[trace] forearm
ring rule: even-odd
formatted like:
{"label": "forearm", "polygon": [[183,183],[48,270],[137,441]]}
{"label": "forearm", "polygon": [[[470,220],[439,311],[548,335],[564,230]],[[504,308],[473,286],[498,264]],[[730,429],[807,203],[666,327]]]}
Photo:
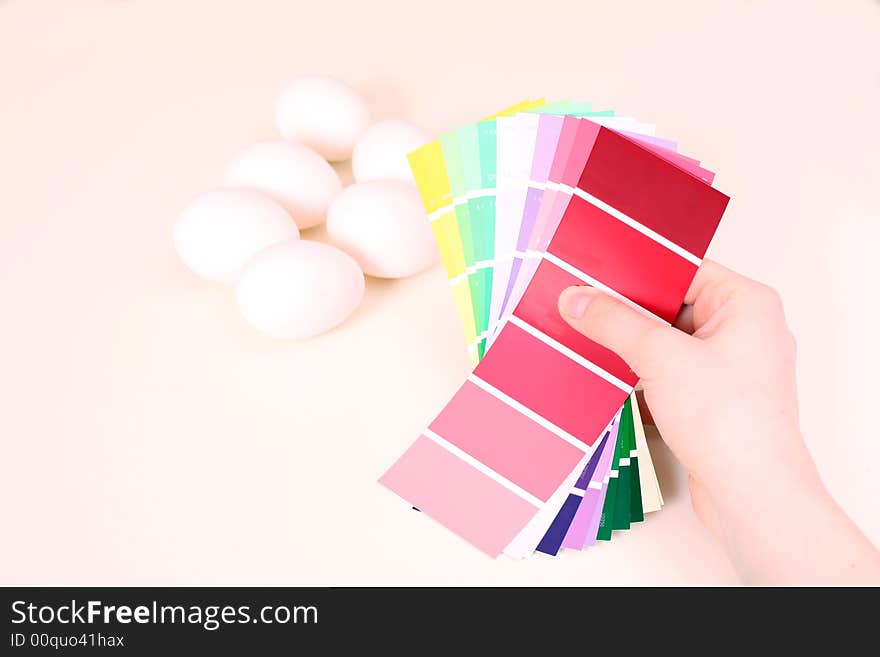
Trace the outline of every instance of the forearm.
{"label": "forearm", "polygon": [[721,526],[722,538],[735,565],[747,583],[759,585],[815,585],[880,584],[880,554],[831,497],[818,478],[806,477],[801,473],[777,469],[768,479],[767,485],[736,496],[717,493],[714,499]]}

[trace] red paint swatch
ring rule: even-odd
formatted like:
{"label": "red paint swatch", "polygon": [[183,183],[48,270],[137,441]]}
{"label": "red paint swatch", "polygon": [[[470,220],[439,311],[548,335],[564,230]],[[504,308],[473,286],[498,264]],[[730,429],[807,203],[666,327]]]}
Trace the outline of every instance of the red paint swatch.
{"label": "red paint swatch", "polygon": [[[432,431],[458,447],[510,481],[542,500],[546,501],[583,456],[583,452],[471,382],[466,382],[429,427]],[[534,467],[537,462],[542,463],[540,468]]]}
{"label": "red paint swatch", "polygon": [[475,369],[474,374],[589,446],[600,438],[608,423],[627,397],[627,393],[514,325],[508,324],[502,331],[485,357]]}
{"label": "red paint swatch", "polygon": [[634,386],[639,378],[617,354],[580,334],[568,325],[562,318],[558,309],[557,301],[561,291],[570,286],[584,285],[584,282],[548,261],[544,260],[539,265],[528,287],[513,314],[532,326],[538,327],[547,335],[626,383]]}
{"label": "red paint swatch", "polygon": [[581,198],[573,196],[548,248],[549,252],[667,321],[672,322],[677,314],[697,267],[692,263]]}
{"label": "red paint swatch", "polygon": [[729,200],[727,196],[702,182],[687,172],[663,160],[631,140],[608,129],[601,128],[578,183],[579,187],[700,258],[704,256]]}

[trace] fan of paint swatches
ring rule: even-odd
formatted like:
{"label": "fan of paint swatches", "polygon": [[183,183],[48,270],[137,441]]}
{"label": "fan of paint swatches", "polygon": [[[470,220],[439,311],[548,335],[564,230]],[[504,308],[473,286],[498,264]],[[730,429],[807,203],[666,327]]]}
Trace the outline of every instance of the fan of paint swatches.
{"label": "fan of paint swatches", "polygon": [[[487,329],[487,310],[493,319],[493,327],[497,322],[496,309],[507,278],[504,304],[508,301],[513,279],[516,274],[522,241],[530,225],[529,209],[534,207],[543,186],[529,179],[529,171],[535,177],[535,169],[546,168],[560,131],[563,114],[569,118],[589,116],[592,120],[634,135],[654,146],[673,148],[675,143],[653,137],[654,127],[628,118],[615,117],[612,111],[593,111],[587,103],[559,103],[530,110],[541,114],[520,114],[513,119],[503,111],[494,122],[485,121],[478,124],[483,134],[487,125],[498,125],[495,138],[497,155],[483,143],[480,152],[490,171],[495,171],[498,162],[497,189],[497,218],[494,222],[494,238],[482,252],[493,259],[476,261],[476,275],[489,273],[488,282],[495,281],[491,296],[491,311],[486,297],[473,299],[475,321],[482,324],[483,333],[478,335],[477,356],[482,357]],[[440,137],[444,145],[444,160],[450,181],[455,180],[458,161],[449,154],[458,154],[457,150],[449,147],[452,133]],[[643,519],[641,490],[634,490],[631,499],[634,522]],[[470,190],[465,182],[466,195],[475,194],[478,200],[492,201],[491,189]],[[651,477],[644,486],[657,489],[656,476]],[[543,540],[537,550],[553,554],[546,547],[549,543]],[[480,247],[479,232],[472,240],[475,250]],[[453,183],[454,204],[460,202]],[[658,510],[661,506],[656,502],[649,510]],[[555,520],[551,529],[559,531],[559,525]],[[511,252],[515,256],[511,268]],[[518,250],[513,253],[514,241]],[[455,132],[464,133],[464,127]],[[641,486],[641,481],[631,480]]]}
{"label": "fan of paint swatches", "polygon": [[[631,504],[634,522],[635,521],[642,519],[641,498],[640,492],[637,487],[633,487],[633,495],[631,498]],[[656,480],[654,477],[653,484],[655,491],[652,496],[656,498],[659,497],[656,493]],[[449,160],[448,152],[449,153],[454,152],[450,148],[447,153],[444,153],[448,164]],[[637,478],[632,478],[633,483],[637,484],[637,486],[641,486],[641,482],[639,482]],[[448,176],[451,180],[455,178],[451,172]],[[603,114],[608,115],[611,113],[594,113],[601,116]],[[646,480],[648,486],[652,483],[648,478]],[[621,119],[621,121],[633,121],[628,119]],[[656,503],[655,509],[659,508],[659,504]],[[613,470],[611,474],[615,474],[617,470]],[[619,512],[615,517],[620,517]],[[448,135],[443,136],[448,139]],[[646,463],[650,464],[649,459]],[[540,117],[543,119],[549,117]],[[532,119],[535,117],[527,117]],[[444,141],[443,137],[440,141]],[[654,140],[658,142],[662,140]],[[621,471],[625,472],[625,468]],[[448,141],[446,143],[448,146]]]}
{"label": "fan of paint swatches", "polygon": [[[660,501],[656,479],[653,475],[653,470],[649,471],[650,478],[644,478],[644,483],[646,495],[642,495],[640,488],[643,484],[640,478],[635,476],[627,477],[629,470],[626,464],[621,466],[620,471],[625,479],[629,479],[633,485],[628,506],[626,496],[622,496],[622,502],[616,502],[617,506],[622,508],[631,507],[632,521],[640,521],[643,517],[642,497],[649,501],[645,506],[644,510],[650,511],[659,509]],[[598,120],[613,121],[620,121],[614,125],[618,128],[627,128],[631,131],[627,134],[640,133],[652,134],[653,126],[645,126],[630,119],[609,119],[605,117],[612,116],[612,112],[589,112],[590,115],[604,117]],[[450,148],[450,141],[451,133],[443,136],[440,140],[444,147],[444,158],[446,162],[447,174],[451,182],[455,179],[455,172],[458,148]],[[654,137],[649,137],[642,134],[637,138],[645,141],[650,146],[668,149],[674,147],[674,143]],[[576,105],[562,103],[558,103],[553,106],[542,106],[539,111],[560,110],[564,107],[571,109]],[[622,522],[615,525],[615,528],[626,528],[629,524],[628,519],[618,511],[613,516]],[[501,156],[501,161],[509,159],[509,152],[524,152],[521,136],[519,142],[520,146],[516,149],[509,149],[508,156]],[[642,460],[648,465],[644,467],[650,467],[650,455],[646,451],[646,444],[642,446],[648,458]],[[526,218],[524,214],[523,219],[523,226],[520,230],[520,235],[522,239],[526,222]],[[533,127],[535,116],[521,116],[522,119],[529,119]],[[577,104],[578,110],[582,112],[587,109],[586,104]],[[615,468],[611,470],[610,475],[613,479],[618,472],[616,463]],[[633,450],[632,454],[634,464],[637,460],[638,450]],[[475,319],[477,315],[477,299],[474,299]],[[542,121],[555,117],[547,115],[540,117]],[[457,193],[452,203],[456,206],[459,202]],[[485,197],[487,190],[482,188],[479,195]],[[613,495],[606,504],[609,505],[615,503]],[[542,546],[546,543],[543,540],[539,550],[546,551]],[[474,247],[478,246],[479,241],[474,239]],[[485,121],[480,124],[481,128],[489,122]],[[540,149],[536,146],[536,158]],[[480,154],[485,153],[488,149],[482,149]],[[621,462],[628,460],[622,456]],[[554,521],[554,529],[558,523]],[[454,191],[456,185],[451,185]],[[536,191],[530,187],[530,192]],[[480,266],[486,263],[476,263]],[[510,288],[510,283],[508,283],[508,291]],[[463,127],[458,132],[464,131]],[[511,191],[507,187],[505,191]],[[468,199],[469,203],[474,199]],[[492,274],[492,268],[488,272]],[[685,160],[689,158],[679,158]],[[468,249],[464,249],[466,254]],[[689,164],[693,164],[692,160]],[[494,170],[493,166],[490,170]]]}
{"label": "fan of paint swatches", "polygon": [[[518,231],[517,249],[521,249],[524,236],[533,224],[529,210],[534,208],[543,193],[550,164],[564,163],[570,151],[575,123],[570,122],[573,116],[589,116],[595,121],[606,121],[605,125],[628,130],[627,134],[638,134],[640,138],[668,148],[674,148],[675,143],[647,136],[653,134],[653,127],[627,118],[614,117],[614,111],[595,111],[586,103],[557,103],[553,105],[544,105],[530,111],[543,113],[539,118],[533,115],[521,115],[517,118],[524,123],[522,127],[526,134],[535,134],[534,150],[529,139],[515,138],[509,129],[503,133],[502,144],[514,138],[515,147],[505,147],[500,158],[503,162],[511,159],[511,155],[520,160],[518,165],[505,164],[504,169],[520,168],[520,176],[507,176],[503,189],[521,202],[515,203],[512,212],[502,212],[502,217],[514,225],[503,230],[508,236]],[[460,150],[465,171],[475,169],[465,155],[468,135],[476,133],[481,136],[479,152],[481,156],[476,168],[481,170],[483,181],[489,181],[478,188],[465,182],[465,198],[469,204],[482,202],[484,209],[482,216],[472,212],[472,218],[480,217],[483,222],[489,221],[490,231],[479,231],[471,237],[474,248],[484,254],[475,264],[477,277],[482,274],[490,290],[494,273],[496,282],[504,279],[493,270],[497,262],[507,263],[504,258],[494,258],[497,247],[493,241],[495,224],[493,194],[497,158],[495,152],[498,140],[494,130],[495,120],[486,120],[475,126],[466,126],[440,137],[441,144],[445,144],[444,157],[447,175],[450,181],[455,181],[457,162],[449,156]],[[634,521],[641,520],[642,497],[653,499],[645,508],[649,511],[659,510],[660,504],[654,491],[659,489],[653,470],[645,480],[646,494],[636,490]],[[482,356],[488,324],[489,297],[473,297],[475,320],[483,331],[477,350],[478,358]],[[521,225],[516,227],[516,214],[525,194],[525,201]],[[511,276],[515,276],[519,269],[518,250],[511,268]],[[564,147],[560,150],[566,157],[554,156],[556,146],[561,136]],[[454,134],[462,144],[460,149],[449,147]],[[525,172],[530,161],[531,169],[527,193]],[[453,204],[458,205],[463,199],[454,193]],[[498,114],[498,118],[510,116],[510,112],[506,110]],[[506,119],[502,119],[509,128],[516,128]],[[543,540],[538,551],[546,551]],[[416,180],[425,170],[421,168],[416,175]],[[508,295],[512,285],[512,277],[508,283]],[[562,115],[567,116],[563,130]],[[518,194],[515,186],[514,182],[521,186]],[[413,154],[417,160],[420,151]]]}
{"label": "fan of paint swatches", "polygon": [[[474,317],[460,312],[462,324],[468,328],[474,321],[477,330],[483,329],[479,345],[471,344],[472,357],[481,358],[484,344],[487,326],[491,285],[496,263],[506,261],[495,257],[497,236],[495,229],[496,161],[503,162],[502,170],[512,170],[511,154],[518,160],[519,176],[501,176],[507,182],[502,187],[508,201],[522,199],[513,182],[521,183],[523,193],[534,150],[535,158],[548,156],[550,150],[546,139],[532,149],[531,142],[538,119],[542,128],[546,121],[567,116],[589,117],[652,141],[670,148],[674,143],[644,135],[653,133],[653,127],[628,118],[614,117],[613,110],[594,111],[588,103],[561,102],[529,109],[529,102],[524,102],[475,124],[462,127],[417,150],[410,157],[427,209],[433,207],[438,190],[450,190],[456,223],[447,222],[443,234],[436,231],[441,222],[434,227],[445,263],[464,257]],[[494,132],[495,118],[502,119],[511,128],[517,128],[505,117],[522,108],[527,112],[542,112],[541,116],[522,114],[516,118],[529,122],[515,139],[516,148],[506,148],[500,158],[494,153],[499,140],[503,145],[508,140],[496,138]],[[660,508],[655,491],[659,488],[652,470],[645,480],[647,496],[655,500],[646,510],[655,511]],[[632,496],[633,522],[643,519],[642,490],[635,489]],[[501,205],[509,211],[500,213],[510,224],[522,203],[515,203],[511,214],[509,203]],[[464,274],[455,275],[448,270],[452,286],[462,293]],[[511,245],[510,232],[523,234],[524,228],[509,226],[503,230],[508,235],[507,244]],[[460,239],[450,243],[450,226]],[[452,217],[447,208],[434,218]],[[542,541],[539,551],[547,552]],[[643,485],[639,480],[633,479],[637,486]],[[554,529],[559,532],[558,523],[554,523]],[[539,129],[537,139],[542,139]]]}
{"label": "fan of paint swatches", "polygon": [[643,458],[633,403],[628,403],[636,377],[619,357],[571,330],[559,316],[555,306],[560,290],[572,284],[591,284],[658,320],[672,321],[726,206],[727,196],[645,145],[588,120],[580,118],[568,160],[583,161],[557,223],[550,228],[545,250],[533,249],[534,267],[507,274],[504,287],[526,275],[519,298],[507,294],[510,313],[498,313],[492,344],[460,390],[410,448],[381,479],[386,486],[487,553],[523,557],[538,549],[554,554],[560,547],[582,547],[643,515],[641,491],[651,462]]}

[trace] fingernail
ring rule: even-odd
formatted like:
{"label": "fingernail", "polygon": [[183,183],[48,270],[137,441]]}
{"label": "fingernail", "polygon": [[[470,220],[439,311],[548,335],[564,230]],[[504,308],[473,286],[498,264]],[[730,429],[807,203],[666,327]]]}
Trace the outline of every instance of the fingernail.
{"label": "fingernail", "polygon": [[593,294],[592,290],[578,287],[572,287],[564,291],[561,302],[561,308],[563,313],[575,319],[582,318],[589,304],[593,298]]}

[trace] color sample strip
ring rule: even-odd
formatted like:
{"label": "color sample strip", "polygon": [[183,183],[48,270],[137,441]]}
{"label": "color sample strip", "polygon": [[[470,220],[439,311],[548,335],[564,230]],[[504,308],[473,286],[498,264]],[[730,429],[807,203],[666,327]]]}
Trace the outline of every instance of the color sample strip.
{"label": "color sample strip", "polygon": [[618,437],[612,461],[611,468],[608,475],[604,502],[599,515],[599,522],[596,536],[596,540],[600,540],[604,541],[611,540],[613,525],[613,514],[616,504],[618,488],[618,482],[620,462],[620,456],[622,447],[620,437]]}
{"label": "color sample strip", "polygon": [[637,451],[639,455],[639,471],[643,512],[648,513],[659,511],[663,505],[663,498],[646,437],[635,392],[631,396],[631,407],[633,412]]}
{"label": "color sample strip", "polygon": [[[613,512],[612,525],[613,529],[629,529],[631,524],[631,515],[632,511],[631,502],[631,484],[630,433],[625,425],[620,431],[620,457],[618,463],[618,490],[615,505]],[[629,407],[629,399],[624,405],[624,413],[631,418],[631,411]]]}
{"label": "color sample strip", "polygon": [[[461,181],[460,185],[452,184],[453,205],[466,207],[457,214],[466,217],[459,225],[463,248],[468,285],[471,294],[476,338],[467,344],[473,362],[482,357],[485,344],[485,330],[488,325],[488,304],[486,300],[491,293],[492,269],[486,265],[491,262],[494,230],[495,148],[495,136],[494,121],[496,117],[547,107],[542,99],[535,101],[524,101],[500,111],[481,122],[489,125],[473,124],[463,126],[446,136],[444,159],[450,180]],[[481,154],[490,149],[492,154],[484,163]]]}
{"label": "color sample strip", "polygon": [[[454,193],[453,204],[468,203],[470,218],[470,249],[465,247],[465,265],[470,279],[477,279],[471,283],[477,336],[476,341],[467,347],[481,359],[485,348],[485,338],[488,327],[488,315],[492,291],[492,282],[496,277],[494,270],[497,176],[497,140],[496,119],[511,116],[520,112],[553,112],[559,114],[574,112],[592,114],[589,103],[570,103],[566,101],[543,106],[542,101],[529,101],[506,109],[474,125],[464,126],[455,131],[459,143],[464,174],[465,189],[463,197]],[[446,162],[447,167],[458,166],[458,157]],[[609,112],[596,113],[604,115]]]}
{"label": "color sample strip", "polygon": [[611,430],[606,433],[597,449],[591,457],[586,467],[578,479],[561,509],[536,548],[540,552],[550,555],[557,555],[572,521],[582,501],[594,473],[598,465],[605,447],[609,440],[615,440],[611,437],[618,425],[616,421]]}
{"label": "color sample strip", "polygon": [[[689,248],[698,250],[709,245],[702,224],[717,226],[727,198],[714,190],[704,194],[705,184],[641,148],[621,148],[616,142],[629,140],[603,128],[598,135],[606,144],[598,158],[594,149],[580,178],[588,185],[592,175],[601,181],[598,188],[585,189],[600,213],[586,210],[578,204],[570,204],[547,250],[556,265],[582,279],[588,279],[600,285],[627,284],[627,293],[649,308],[666,308],[674,298],[677,309],[685,293],[675,285],[662,289],[641,271],[631,276],[620,263],[630,261],[635,269],[639,259],[649,257],[675,271],[676,265],[655,254],[657,249],[666,249],[691,264],[661,240],[672,241],[662,233],[668,223],[679,240],[687,236]],[[582,449],[584,456],[569,476],[560,481],[553,496],[561,507],[568,490],[586,465],[602,430],[633,391],[575,352],[576,358],[560,348],[538,327],[511,321],[500,332],[494,348],[488,353],[470,379],[507,404],[513,413],[520,413],[554,433],[557,438]],[[415,500],[425,496],[417,489],[436,485],[436,475],[422,462],[410,460],[409,449],[393,467],[396,477],[383,476],[383,481],[399,494],[450,528],[462,527],[454,508],[444,505],[431,508]],[[665,200],[651,206],[640,201],[631,206],[643,213],[635,219],[606,204],[626,183],[602,178],[599,167],[615,171],[631,171],[639,167],[619,159],[641,159],[651,175],[639,181]],[[482,532],[474,545],[495,547],[515,529],[518,536],[532,521],[516,529],[513,525],[522,520],[508,514],[501,526],[494,520],[492,541]],[[519,482],[509,480],[468,453],[466,463],[513,493],[523,490]],[[702,226],[688,235],[679,232],[680,217],[664,215],[685,210],[691,224]],[[609,220],[621,222],[631,233],[655,240],[654,248],[608,225]],[[556,390],[566,390],[565,402],[535,383],[543,380],[561,381]],[[531,464],[542,476],[552,470],[551,465],[541,461]],[[556,507],[535,542],[535,547],[558,511]],[[593,243],[598,239],[606,249],[598,259]],[[586,406],[572,413],[574,398]],[[688,178],[686,183],[676,177],[680,172]],[[609,242],[609,234],[623,239]],[[645,233],[644,226],[651,226],[652,233]],[[578,245],[569,244],[570,239],[580,240]],[[472,510],[461,511],[471,519]],[[600,209],[595,200],[608,206]],[[452,436],[444,436],[446,446]],[[640,189],[642,198],[650,195]]]}
{"label": "color sample strip", "polygon": [[507,283],[509,279],[528,187],[528,182],[540,118],[537,114],[522,114],[515,117],[503,117],[496,120],[497,138],[497,173],[496,214],[494,243],[495,247],[493,287],[490,306],[490,318],[499,317],[505,296]]}
{"label": "color sample strip", "polygon": [[608,485],[613,458],[616,451],[619,438],[619,431],[614,437],[614,441],[609,443],[606,448],[588,487],[583,500],[575,516],[563,542],[563,547],[579,550],[586,546],[595,544],[600,520]]}
{"label": "color sample strip", "polygon": [[[576,503],[570,499],[557,516],[537,550],[550,554],[556,554],[561,546],[578,549],[583,547],[595,504],[595,500],[601,489],[601,476],[592,486],[592,492],[588,494],[586,490],[580,492],[581,497]],[[621,439],[624,450],[636,446],[631,404],[627,401],[613,427],[613,439]],[[630,481],[628,517],[629,522],[638,522],[643,520],[641,494],[635,460],[631,455],[629,482]],[[591,460],[592,468],[588,467],[581,477],[592,481],[597,463],[602,457],[598,451]],[[589,480],[581,487],[589,490]],[[618,496],[618,506],[622,502]]]}
{"label": "color sample strip", "polygon": [[[476,258],[471,275],[480,278],[480,288],[486,291],[473,301],[481,307],[474,309],[474,315],[482,321],[476,344],[469,345],[469,349],[481,358],[485,350],[485,341],[489,326],[488,317],[492,300],[493,281],[501,279],[506,274],[497,274],[494,270],[496,266],[496,244],[495,233],[497,222],[497,118],[511,116],[517,113],[509,108],[488,120],[484,120],[476,125],[481,174],[479,183],[473,180],[467,184],[467,197],[482,204],[479,214],[471,210],[472,239]],[[520,110],[525,113],[538,113],[540,117],[572,114],[580,116],[613,116],[613,111],[592,111],[589,103],[576,103],[560,102],[549,105],[534,106]],[[510,214],[502,212],[502,216],[514,217],[515,213]],[[462,141],[462,153],[467,149]],[[508,229],[519,231],[515,226]]]}
{"label": "color sample strip", "polygon": [[644,521],[644,515],[642,503],[639,466],[634,424],[633,398],[631,394],[630,399],[626,401],[621,430],[626,436],[626,443],[630,460],[629,468],[630,488],[630,501],[629,518],[631,523]]}
{"label": "color sample strip", "polygon": [[[434,234],[445,270],[451,286],[454,299],[467,344],[473,344],[476,339],[476,323],[467,272],[467,255],[472,255],[470,236],[463,238],[459,223],[468,224],[467,220],[460,221],[459,214],[455,209],[451,183],[444,161],[443,145],[440,140],[434,140],[414,151],[407,156]],[[511,111],[519,111],[542,105],[544,100],[534,101],[524,101],[507,109]],[[472,352],[472,362],[477,363],[476,353]],[[457,172],[453,177],[457,183],[460,177]]]}
{"label": "color sample strip", "polygon": [[438,139],[421,147],[407,156],[435,237],[447,277],[450,283],[454,300],[462,326],[466,341],[470,344],[474,341],[476,336],[472,302],[466,275],[465,258],[456,213],[452,205],[452,195],[450,185],[443,162],[443,151]]}

